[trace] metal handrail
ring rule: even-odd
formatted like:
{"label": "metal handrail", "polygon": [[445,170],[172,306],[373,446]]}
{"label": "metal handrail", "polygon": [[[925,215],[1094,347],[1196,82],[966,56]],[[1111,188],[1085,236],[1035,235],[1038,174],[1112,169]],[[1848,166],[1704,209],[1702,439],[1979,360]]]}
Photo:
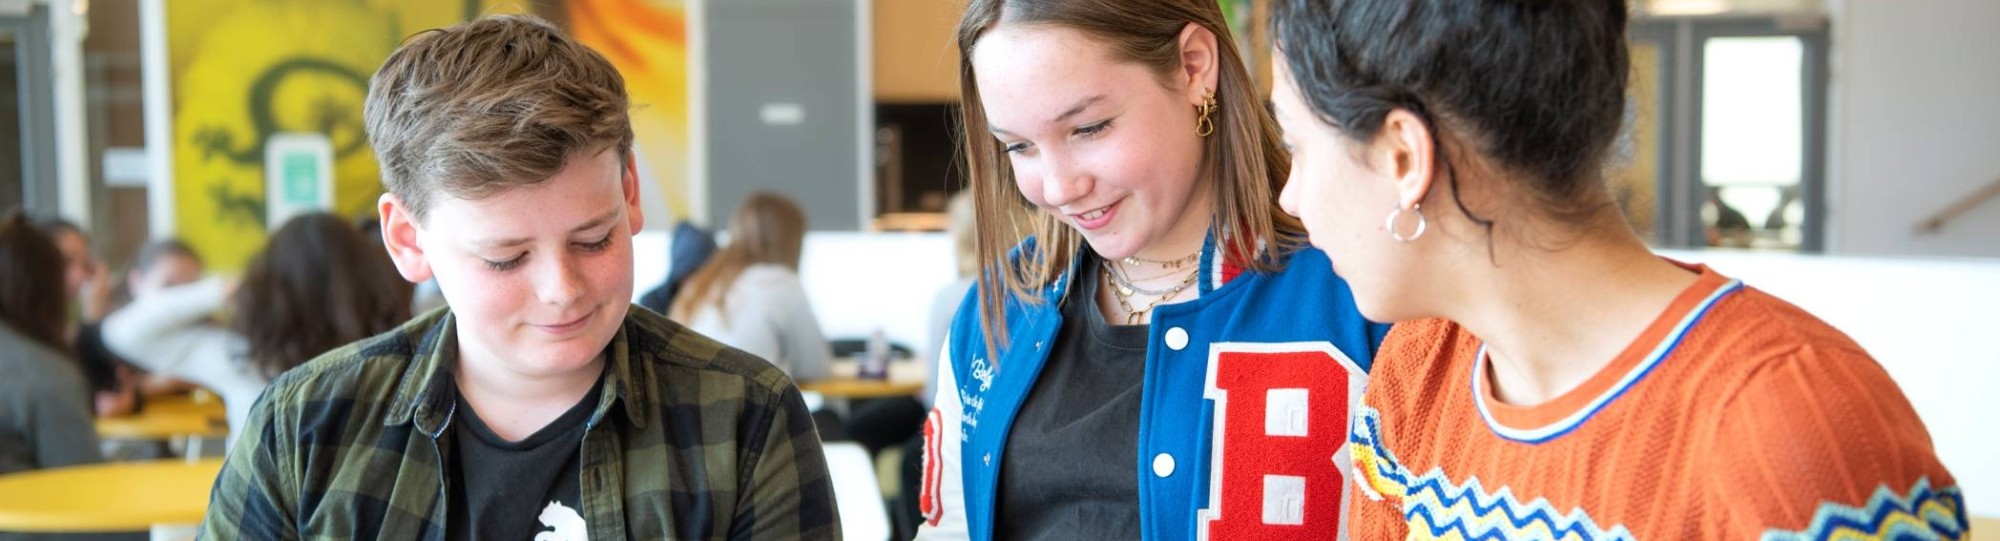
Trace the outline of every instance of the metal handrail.
{"label": "metal handrail", "polygon": [[1933,234],[1941,231],[1945,224],[1981,205],[2000,196],[2000,178],[1995,180],[1979,190],[1960,199],[1956,202],[1917,224],[1916,229],[1919,234]]}

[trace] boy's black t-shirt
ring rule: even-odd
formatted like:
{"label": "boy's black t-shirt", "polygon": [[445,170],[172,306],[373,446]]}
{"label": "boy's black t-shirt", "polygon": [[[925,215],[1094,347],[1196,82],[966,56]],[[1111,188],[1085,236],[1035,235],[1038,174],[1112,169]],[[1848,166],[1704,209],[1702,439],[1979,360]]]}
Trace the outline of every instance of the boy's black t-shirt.
{"label": "boy's black t-shirt", "polygon": [[580,502],[580,450],[588,420],[599,400],[603,379],[572,408],[546,426],[519,442],[510,442],[495,434],[460,395],[451,427],[452,449],[447,470],[449,491],[447,536],[454,540],[513,539],[559,540],[584,539],[586,529]]}

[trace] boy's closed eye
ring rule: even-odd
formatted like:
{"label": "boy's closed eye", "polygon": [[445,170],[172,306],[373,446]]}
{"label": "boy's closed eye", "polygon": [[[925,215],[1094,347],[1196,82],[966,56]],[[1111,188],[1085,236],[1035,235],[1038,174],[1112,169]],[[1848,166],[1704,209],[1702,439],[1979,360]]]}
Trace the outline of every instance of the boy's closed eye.
{"label": "boy's closed eye", "polygon": [[[528,252],[524,252],[504,260],[495,260],[482,257],[483,263],[491,270],[503,272],[512,270],[522,265],[526,260]],[[601,252],[609,248],[613,241],[614,232],[608,230],[602,237],[595,241],[570,243],[574,248],[582,252],[589,253]]]}

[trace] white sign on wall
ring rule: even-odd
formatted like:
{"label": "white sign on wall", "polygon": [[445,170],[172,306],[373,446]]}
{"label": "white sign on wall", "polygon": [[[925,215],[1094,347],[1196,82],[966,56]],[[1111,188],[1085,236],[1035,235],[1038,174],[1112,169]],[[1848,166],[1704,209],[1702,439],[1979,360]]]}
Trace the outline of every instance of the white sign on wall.
{"label": "white sign on wall", "polygon": [[292,217],[302,213],[331,210],[333,206],[333,148],[329,139],[320,133],[280,133],[274,135],[267,141],[265,149],[266,211],[266,230],[275,230]]}

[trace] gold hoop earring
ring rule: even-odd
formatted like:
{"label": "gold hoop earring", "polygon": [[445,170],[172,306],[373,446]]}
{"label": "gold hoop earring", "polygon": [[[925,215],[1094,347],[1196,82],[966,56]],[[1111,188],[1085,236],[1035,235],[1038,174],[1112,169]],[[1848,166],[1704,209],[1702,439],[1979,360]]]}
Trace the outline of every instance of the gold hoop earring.
{"label": "gold hoop earring", "polygon": [[1214,132],[1214,126],[1211,116],[1216,107],[1216,101],[1214,95],[1214,91],[1211,89],[1205,91],[1205,95],[1202,104],[1196,107],[1199,113],[1196,129],[1197,136],[1206,137],[1210,135]]}
{"label": "gold hoop earring", "polygon": [[1406,243],[1412,242],[1424,235],[1427,230],[1427,221],[1421,213],[1421,204],[1416,204],[1408,211],[1415,215],[1417,220],[1416,228],[1412,234],[1405,236],[1398,231],[1397,223],[1404,209],[1398,207],[1392,208],[1385,221],[1385,228],[1390,236],[1395,240]]}

